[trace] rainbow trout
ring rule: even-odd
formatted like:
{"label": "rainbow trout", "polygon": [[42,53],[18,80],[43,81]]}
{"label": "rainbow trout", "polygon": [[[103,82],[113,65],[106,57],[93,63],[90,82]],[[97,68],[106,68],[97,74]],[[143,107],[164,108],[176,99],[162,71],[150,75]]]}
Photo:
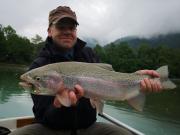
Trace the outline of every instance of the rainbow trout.
{"label": "rainbow trout", "polygon": [[[103,110],[103,100],[111,100],[122,101],[127,100],[129,104],[139,111],[142,111],[144,104],[145,100],[145,96],[140,90],[140,81],[145,78],[151,78],[150,76],[146,75],[140,75],[136,73],[122,73],[114,71],[111,65],[102,63],[94,63],[72,62],[59,62],[61,63],[56,63],[43,66],[29,71],[21,76],[20,78],[27,83],[32,85],[36,88],[32,92],[36,94],[56,95],[59,90],[59,85],[64,84],[68,89],[73,89],[75,84],[81,85],[84,89],[84,97],[90,98],[92,105],[97,109],[100,114]],[[152,78],[156,81],[160,81],[164,89],[172,89],[176,87],[176,85],[168,79],[168,66],[163,66],[156,70],[160,74],[161,78]],[[64,106],[70,106],[70,103],[68,103],[68,99],[66,99],[60,96],[59,99]],[[19,84],[23,86],[23,82]]]}

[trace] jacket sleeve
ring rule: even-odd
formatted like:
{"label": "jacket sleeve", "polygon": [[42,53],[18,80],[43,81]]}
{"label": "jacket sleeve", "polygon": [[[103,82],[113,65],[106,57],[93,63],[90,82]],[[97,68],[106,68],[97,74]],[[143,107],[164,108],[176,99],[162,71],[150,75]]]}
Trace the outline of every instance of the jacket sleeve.
{"label": "jacket sleeve", "polygon": [[[53,96],[43,95],[39,95],[31,94],[31,95],[33,102],[33,111],[35,118],[38,123],[41,123],[47,126],[55,129],[58,128],[68,128],[66,127],[72,128],[72,121],[74,121],[74,112],[73,114],[74,109],[71,107],[64,107],[58,108],[54,107],[53,103],[55,97]],[[41,66],[48,64],[47,60],[42,58],[37,58],[31,65],[29,68],[29,70],[40,67]]]}
{"label": "jacket sleeve", "polygon": [[31,96],[33,100],[34,103],[33,110],[35,117],[36,121],[43,124],[47,126],[55,129],[62,128],[64,129],[68,127],[68,128],[72,128],[73,125],[71,125],[72,121],[74,121],[74,115],[73,111],[74,111],[72,107],[65,107],[57,108],[53,106],[54,96],[50,96],[38,95],[31,94]]}
{"label": "jacket sleeve", "polygon": [[45,65],[49,63],[49,59],[48,61],[47,58],[41,57],[39,57],[35,59],[29,67],[30,68],[27,70],[31,70]]}

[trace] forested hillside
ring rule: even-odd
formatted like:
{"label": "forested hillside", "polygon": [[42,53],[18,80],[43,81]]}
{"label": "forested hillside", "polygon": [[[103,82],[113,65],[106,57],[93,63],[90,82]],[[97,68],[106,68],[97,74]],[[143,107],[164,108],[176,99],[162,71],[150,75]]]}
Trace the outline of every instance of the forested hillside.
{"label": "forested hillside", "polygon": [[[179,49],[180,42],[180,38],[178,33],[173,36],[160,36],[156,39],[148,39],[148,43],[146,38],[146,40],[141,40],[139,39],[135,41],[133,38],[126,38],[118,42],[117,41],[106,45],[104,47],[98,44],[94,47],[94,51],[98,54],[102,62],[108,63],[113,65],[114,69],[121,72],[134,72],[140,69],[156,69],[161,66],[165,65],[169,65],[170,76],[173,78],[180,78],[180,47]],[[43,41],[41,37],[37,35],[30,40],[26,37],[19,36],[14,29],[10,26],[4,27],[0,24],[0,62],[3,63],[24,64],[29,65],[33,60],[36,57],[37,53],[42,46],[43,45]],[[135,43],[132,46],[132,41]]]}

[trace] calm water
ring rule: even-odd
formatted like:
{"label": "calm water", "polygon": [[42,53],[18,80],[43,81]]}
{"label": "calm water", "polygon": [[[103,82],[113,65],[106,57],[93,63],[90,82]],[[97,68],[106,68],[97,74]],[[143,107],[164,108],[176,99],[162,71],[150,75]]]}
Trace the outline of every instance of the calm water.
{"label": "calm water", "polygon": [[[180,104],[179,106],[180,101],[180,83],[179,79],[174,81],[179,85],[176,90],[166,91],[156,94],[148,94],[145,107],[143,112],[138,112],[132,109],[127,103],[121,102],[108,102],[106,103],[104,111],[108,114],[129,125],[135,128],[148,135],[180,135]],[[1,64],[0,67],[0,118],[4,118],[18,116],[33,115],[31,110],[32,106],[32,101],[28,92],[24,90],[18,86],[19,79],[19,75],[24,72],[27,68],[14,65],[5,65]],[[103,120],[100,117],[99,120]]]}

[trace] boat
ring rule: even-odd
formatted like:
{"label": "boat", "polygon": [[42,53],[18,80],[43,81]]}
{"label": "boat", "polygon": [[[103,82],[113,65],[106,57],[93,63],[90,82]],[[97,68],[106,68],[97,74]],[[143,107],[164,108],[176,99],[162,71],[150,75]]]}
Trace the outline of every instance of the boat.
{"label": "boat", "polygon": [[[6,135],[10,133],[10,132],[26,125],[32,124],[34,121],[34,117],[32,116],[24,116],[22,117],[16,117],[8,118],[0,119],[0,135]],[[124,128],[128,130],[134,135],[144,135],[143,133],[135,129],[120,121],[116,119],[105,113],[101,113],[103,114],[97,114],[101,117],[105,119],[114,124]]]}
{"label": "boat", "polygon": [[22,127],[26,125],[32,124],[34,120],[34,117],[32,116],[23,116],[21,117],[15,117],[0,119],[0,135],[6,135],[8,134],[12,131],[17,129],[18,128]]}

